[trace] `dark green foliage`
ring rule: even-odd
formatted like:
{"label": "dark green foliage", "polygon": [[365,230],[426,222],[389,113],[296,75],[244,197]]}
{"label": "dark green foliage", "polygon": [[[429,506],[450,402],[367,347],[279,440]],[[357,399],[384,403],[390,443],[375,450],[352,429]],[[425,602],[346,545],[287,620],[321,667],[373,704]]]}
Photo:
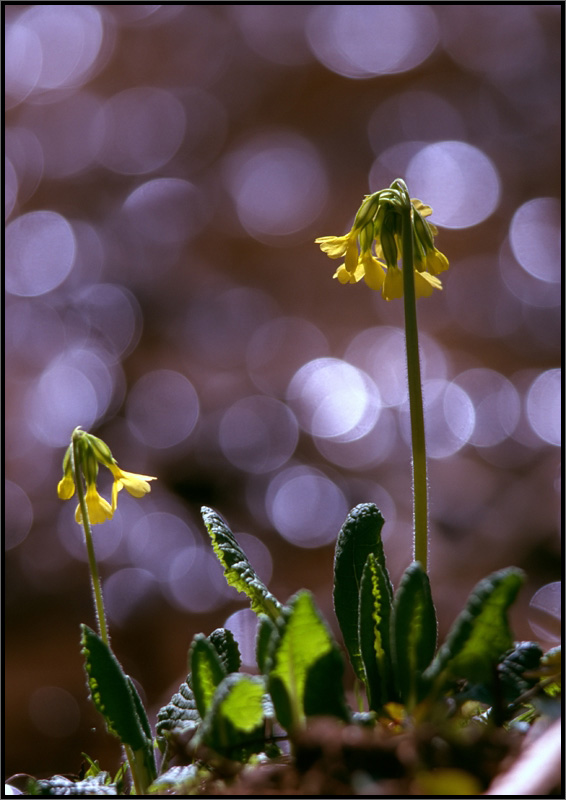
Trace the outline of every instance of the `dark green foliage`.
{"label": "dark green foliage", "polygon": [[215,648],[209,639],[200,633],[194,636],[190,650],[189,657],[191,669],[191,684],[199,714],[203,719],[211,703],[217,687],[227,674],[226,670]]}
{"label": "dark green foliage", "polygon": [[539,645],[533,642],[518,642],[513,649],[506,653],[498,665],[498,675],[504,701],[511,704],[522,694],[534,686],[537,682],[537,678],[528,674],[536,670],[540,665],[543,653]]}
{"label": "dark green foliage", "polygon": [[189,730],[196,729],[201,722],[201,718],[197,708],[193,692],[190,685],[190,674],[186,680],[179,688],[178,692],[174,694],[169,703],[158,711],[156,730],[158,737],[163,737],[168,733],[178,733]]}
{"label": "dark green foliage", "polygon": [[278,636],[278,627],[270,618],[265,615],[259,615],[259,620],[256,638],[256,659],[259,670],[266,675],[267,671],[267,665],[270,649],[271,651],[271,641]]}
{"label": "dark green foliage", "polygon": [[213,545],[214,551],[223,567],[225,578],[228,584],[249,597],[253,612],[266,614],[273,620],[278,619],[281,613],[281,605],[259,578],[234,536],[222,518],[213,510],[203,507],[201,513]]}
{"label": "dark green foliage", "polygon": [[507,610],[514,601],[523,581],[522,573],[513,567],[494,573],[478,583],[468,599],[466,606],[454,623],[444,643],[440,648],[433,662],[424,675],[426,679],[437,686],[445,683],[464,679],[473,684],[491,685],[494,679],[494,672],[501,658],[513,645],[513,640],[507,619]]}
{"label": "dark green foliage", "polygon": [[[268,686],[279,723],[288,731],[298,731],[303,725],[308,714],[337,714],[343,718],[346,716],[342,684],[342,659],[330,632],[315,606],[311,594],[302,590],[289,603],[289,611],[278,625],[278,635],[271,638],[269,658],[263,661],[267,665]],[[316,680],[310,676],[314,669]]]}
{"label": "dark green foliage", "polygon": [[85,780],[74,782],[62,776],[57,775],[50,779],[40,780],[30,779],[27,789],[27,794],[31,796],[44,796],[48,797],[57,796],[115,796],[119,794],[115,784],[107,784],[104,777],[105,773],[102,773],[98,776],[89,778]]}
{"label": "dark green foliage", "polygon": [[411,710],[422,697],[422,674],[429,665],[436,651],[437,629],[436,615],[431,593],[429,579],[418,562],[414,562],[405,570],[394,598],[392,622],[392,656],[395,667],[394,671],[397,690],[403,703]]}
{"label": "dark green foliage", "polygon": [[130,690],[136,714],[140,722],[144,732],[148,740],[151,740],[152,734],[146,712],[136,687],[130,676],[126,676],[127,682]]}
{"label": "dark green foliage", "polygon": [[251,754],[262,751],[265,747],[264,717],[265,713],[265,684],[263,679],[241,673],[232,673],[223,679],[216,690],[211,704],[195,739],[195,747],[203,744],[224,756],[234,759],[247,759]]}
{"label": "dark green foliage", "polygon": [[[372,503],[354,507],[339,533],[334,563],[334,605],[355,673],[365,683],[370,713],[354,714],[346,705],[343,687],[343,658],[309,591],[300,591],[283,606],[259,579],[229,528],[213,510],[202,510],[215,552],[224,567],[227,582],[249,596],[252,609],[259,615],[255,655],[261,676],[240,673],[241,658],[232,632],[221,627],[208,636],[196,634],[189,650],[190,673],[170,702],[158,712],[157,735],[165,754],[163,770],[176,752],[192,753],[195,763],[189,767],[172,767],[155,782],[153,791],[199,790],[202,754],[212,750],[226,759],[248,761],[253,754],[279,752],[269,732],[274,717],[293,740],[305,727],[309,717],[334,717],[342,722],[373,726],[378,716],[392,712],[388,704],[403,704],[402,714],[416,712],[424,718],[447,693],[489,704],[491,720],[497,725],[515,715],[522,695],[539,682],[544,659],[538,645],[523,642],[514,646],[506,615],[522,583],[521,573],[513,569],[499,571],[478,584],[435,657],[437,626],[429,579],[416,561],[407,568],[394,594],[386,566],[381,537],[383,517]],[[132,680],[124,674],[114,655],[95,633],[83,625],[83,647],[92,698],[110,730],[128,745],[152,776],[156,777],[147,717]],[[40,785],[48,794],[101,793],[116,793],[116,785],[91,774],[87,780],[69,784],[59,776]],[[91,792],[96,777],[98,792]]]}
{"label": "dark green foliage", "polygon": [[363,681],[365,676],[358,631],[359,619],[360,587],[364,568],[369,555],[373,554],[385,577],[385,591],[391,597],[392,589],[387,570],[381,537],[381,532],[384,522],[382,515],[373,503],[359,505],[350,511],[339,533],[336,544],[334,564],[334,608],[351,662],[358,678]]}
{"label": "dark green foliage", "polygon": [[137,771],[136,780],[142,788],[146,787],[157,777],[150,729],[146,714],[132,680],[124,673],[120,664],[110,649],[95,632],[85,625],[81,625],[82,636],[81,640],[90,693],[95,706],[105,719],[108,730],[120,739],[123,744],[131,748],[134,764]]}
{"label": "dark green foliage", "polygon": [[208,638],[218,654],[226,672],[227,673],[239,671],[241,661],[238,645],[231,631],[225,628],[218,628],[210,634]]}
{"label": "dark green foliage", "polygon": [[138,695],[132,691],[132,683],[124,673],[115,656],[97,634],[85,625],[81,625],[82,635],[81,641],[91,698],[99,712],[103,715],[109,731],[136,750],[141,749],[146,742],[146,722],[142,723],[139,714],[140,705]]}
{"label": "dark green foliage", "polygon": [[346,704],[342,680],[344,665],[342,655],[334,645],[330,650],[313,663],[307,672],[306,677],[303,705],[305,717],[326,716],[333,716],[346,722],[350,720],[351,713]]}
{"label": "dark green foliage", "polygon": [[359,608],[358,627],[359,649],[363,665],[364,680],[370,709],[379,710],[383,705],[396,697],[393,681],[393,668],[390,643],[391,607],[390,581],[374,554],[370,553],[367,558],[362,577],[359,596]]}

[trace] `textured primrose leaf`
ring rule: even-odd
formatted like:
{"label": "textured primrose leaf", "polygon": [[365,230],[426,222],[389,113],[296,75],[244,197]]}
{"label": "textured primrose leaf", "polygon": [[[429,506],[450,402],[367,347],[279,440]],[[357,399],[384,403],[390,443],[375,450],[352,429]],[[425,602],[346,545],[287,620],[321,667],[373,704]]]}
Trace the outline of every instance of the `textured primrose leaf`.
{"label": "textured primrose leaf", "polygon": [[381,565],[373,553],[369,553],[362,575],[359,598],[358,632],[360,653],[363,665],[364,679],[370,709],[379,710],[385,703],[397,700],[393,685],[393,671],[390,640],[391,600],[389,583]]}
{"label": "textured primrose leaf", "polygon": [[138,713],[141,703],[137,694],[132,692],[130,679],[124,673],[117,659],[100,637],[86,625],[81,625],[82,635],[81,643],[84,656],[90,694],[95,706],[105,719],[109,731],[118,737],[125,744],[129,745],[135,750],[142,749],[146,744],[145,726],[141,721]]}
{"label": "textured primrose leaf", "polygon": [[305,716],[334,716],[346,722],[351,720],[351,713],[345,700],[343,684],[344,661],[342,655],[334,642],[333,647],[312,664],[312,666],[307,670],[304,695],[304,708]]}
{"label": "textured primrose leaf", "polygon": [[535,685],[537,679],[530,674],[539,668],[544,653],[536,642],[517,642],[513,649],[506,654],[498,665],[499,678],[505,700],[510,703],[515,701],[519,696]]}
{"label": "textured primrose leaf", "polygon": [[218,654],[223,665],[227,673],[239,671],[241,663],[241,659],[238,645],[231,631],[225,628],[218,628],[211,633],[208,638]]}
{"label": "textured primrose leaf", "polygon": [[34,779],[31,780],[27,789],[27,794],[33,796],[45,796],[49,797],[56,796],[118,796],[117,785],[105,783],[104,775],[89,778],[84,780],[75,782],[60,775],[56,775],[49,779],[38,780]]}
{"label": "textured primrose leaf", "polygon": [[146,712],[136,687],[130,676],[126,676],[137,715],[147,739],[151,740],[152,736],[152,732],[149,723]]}
{"label": "textured primrose leaf", "polygon": [[258,576],[230,530],[220,515],[210,508],[202,507],[201,512],[216,555],[223,567],[226,581],[229,585],[246,594],[251,602],[251,607],[254,612],[267,614],[272,620],[277,620],[281,615],[282,606],[279,602],[270,592]]}
{"label": "textured primrose leaf", "polygon": [[204,744],[221,754],[234,759],[244,759],[254,752],[259,752],[264,749],[264,721],[266,708],[265,683],[263,678],[242,673],[232,673],[225,677],[217,688],[214,697],[197,735],[197,744]]}
{"label": "textured primrose leaf", "polygon": [[434,660],[425,673],[425,678],[429,681],[466,679],[473,684],[492,684],[494,679],[494,671],[501,658],[513,645],[513,639],[507,619],[507,610],[514,601],[523,581],[523,572],[514,568],[507,568],[494,573],[478,583],[469,597],[465,608],[454,622],[444,643],[440,648]]}
{"label": "textured primrose leaf", "polygon": [[[334,714],[337,706],[341,707],[343,666],[341,658],[337,659],[331,653],[337,648],[330,632],[315,606],[311,594],[303,590],[291,600],[289,610],[280,626],[280,635],[272,639],[273,651],[269,658],[270,669],[268,679],[268,686],[278,720],[286,730],[295,730],[303,725],[307,713]],[[316,669],[317,680],[307,681],[312,669]],[[326,665],[322,670],[316,666],[323,658]],[[329,697],[329,691],[338,693],[338,697]]]}
{"label": "textured primrose leaf", "polygon": [[179,733],[189,730],[194,730],[201,724],[202,720],[197,708],[193,691],[190,685],[191,675],[181,685],[168,704],[160,709],[157,716],[156,732],[158,737],[164,738],[167,733]]}
{"label": "textured primrose leaf", "polygon": [[226,671],[215,648],[208,638],[201,633],[194,636],[191,646],[189,658],[191,667],[191,683],[197,708],[203,719],[211,703],[217,687],[226,676]]}
{"label": "textured primrose leaf", "polygon": [[370,553],[374,555],[385,576],[385,591],[392,597],[393,592],[386,566],[381,536],[384,520],[380,512],[374,504],[368,503],[359,505],[350,511],[339,533],[336,544],[334,563],[334,584],[333,595],[335,612],[352,665],[358,678],[364,682],[365,676],[363,663],[360,651],[358,630],[359,608],[359,595],[362,575],[367,558]]}
{"label": "textured primrose leaf", "polygon": [[170,768],[159,776],[153,783],[150,789],[150,794],[158,794],[181,795],[188,796],[189,790],[198,785],[199,781],[199,764],[191,764],[184,766],[175,766]]}
{"label": "textured primrose leaf", "polygon": [[110,649],[97,634],[85,625],[81,625],[82,636],[81,641],[90,693],[95,706],[105,719],[108,730],[119,738],[122,744],[130,746],[133,752],[135,765],[139,771],[138,778],[146,787],[156,777],[156,769],[151,738],[146,731],[151,732],[142,703],[131,679],[124,673],[120,664]]}
{"label": "textured primrose leaf", "polygon": [[267,674],[269,662],[269,655],[273,648],[272,641],[279,636],[278,625],[267,616],[260,613],[256,637],[256,661],[259,669],[263,674]]}
{"label": "textured primrose leaf", "polygon": [[437,623],[435,610],[431,594],[429,579],[419,562],[414,562],[405,570],[394,598],[392,621],[392,648],[395,679],[402,702],[411,707],[418,701],[422,682],[422,674],[430,664],[435,653],[437,637]]}

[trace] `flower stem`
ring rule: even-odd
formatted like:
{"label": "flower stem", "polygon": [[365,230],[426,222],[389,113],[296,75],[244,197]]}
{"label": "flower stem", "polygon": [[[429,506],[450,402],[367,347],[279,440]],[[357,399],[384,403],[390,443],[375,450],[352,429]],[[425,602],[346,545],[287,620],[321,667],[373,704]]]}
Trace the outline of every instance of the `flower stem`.
{"label": "flower stem", "polygon": [[[110,649],[110,644],[103,600],[102,590],[94,548],[90,522],[80,467],[80,461],[78,453],[78,443],[81,433],[74,433],[72,439],[72,457],[73,469],[84,531],[95,604],[99,635],[106,646]],[[142,754],[133,751],[130,746],[124,743],[124,749],[131,773],[133,785],[133,795],[143,795],[151,781],[143,764]]]}
{"label": "flower stem", "polygon": [[95,607],[98,624],[99,634],[104,643],[109,647],[110,645],[106,620],[101,586],[94,549],[90,523],[80,468],[80,460],[78,456],[78,442],[79,436],[73,434],[72,443],[72,453],[75,482],[82,518],[83,527],[85,535],[88,559],[95,602]]}
{"label": "flower stem", "polygon": [[405,331],[412,447],[414,551],[414,560],[420,562],[425,572],[427,571],[428,550],[428,497],[426,451],[421,377],[420,366],[414,278],[412,207],[410,201],[402,208],[402,245]]}

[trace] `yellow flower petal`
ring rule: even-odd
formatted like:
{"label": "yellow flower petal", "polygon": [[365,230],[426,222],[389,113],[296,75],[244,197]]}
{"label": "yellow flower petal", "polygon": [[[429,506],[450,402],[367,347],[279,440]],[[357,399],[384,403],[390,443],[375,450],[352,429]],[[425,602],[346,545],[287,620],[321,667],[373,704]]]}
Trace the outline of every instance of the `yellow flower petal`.
{"label": "yellow flower petal", "polygon": [[344,256],[348,247],[350,234],[342,236],[326,236],[315,239],[315,243],[319,244],[322,251],[332,258],[340,258]]}
{"label": "yellow flower petal", "polygon": [[345,255],[345,266],[347,270],[351,273],[355,273],[358,264],[359,258],[357,241],[357,237],[353,237],[348,244]]}
{"label": "yellow flower petal", "polygon": [[382,295],[386,301],[396,298],[401,298],[403,295],[403,276],[401,270],[396,267],[388,267],[384,282],[382,289]]}
{"label": "yellow flower petal", "polygon": [[149,492],[152,489],[147,481],[156,480],[156,477],[133,473],[121,470],[118,466],[114,464],[110,468],[115,480],[116,492],[120,491],[124,487],[129,493],[135,497],[141,497]]}
{"label": "yellow flower petal", "polygon": [[444,271],[449,268],[449,264],[448,260],[444,254],[434,248],[434,250],[427,254],[426,263],[426,267],[432,275],[436,275]]}
{"label": "yellow flower petal", "polygon": [[428,216],[432,214],[432,208],[424,203],[420,200],[416,198],[411,198],[411,203],[416,210],[423,216]]}
{"label": "yellow flower petal", "polygon": [[414,271],[415,291],[416,298],[422,296],[427,297],[431,295],[434,289],[438,289],[442,290],[442,284],[440,280],[426,272],[422,272]]}
{"label": "yellow flower petal", "polygon": [[377,290],[381,290],[385,280],[386,274],[385,266],[369,252],[363,254],[362,261],[364,272],[364,278],[367,285],[371,288]]}
{"label": "yellow flower petal", "polygon": [[70,499],[73,495],[75,491],[75,484],[72,475],[65,475],[58,484],[57,488],[57,492],[60,499],[65,500]]}
{"label": "yellow flower petal", "polygon": [[356,270],[352,273],[347,270],[343,263],[336,271],[333,276],[333,278],[337,278],[339,282],[343,284],[356,283],[364,277],[364,272],[363,267],[360,263],[356,268]]}
{"label": "yellow flower petal", "polygon": [[[90,524],[100,524],[113,517],[113,510],[110,504],[104,498],[99,495],[95,484],[91,484],[87,486],[85,497]],[[75,518],[78,523],[82,525],[82,515],[80,505],[76,508]]]}

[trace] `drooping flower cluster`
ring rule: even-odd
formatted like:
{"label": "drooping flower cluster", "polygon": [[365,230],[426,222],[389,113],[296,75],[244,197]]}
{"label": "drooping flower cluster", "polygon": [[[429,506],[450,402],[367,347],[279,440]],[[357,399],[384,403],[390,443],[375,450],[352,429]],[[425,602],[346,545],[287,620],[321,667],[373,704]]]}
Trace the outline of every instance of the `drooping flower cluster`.
{"label": "drooping flower cluster", "polygon": [[[409,203],[407,190],[402,180],[393,181],[390,188],[366,196],[356,215],[352,228],[346,235],[318,237],[315,241],[328,256],[335,259],[345,258],[334,274],[341,284],[355,283],[363,278],[370,288],[381,291],[384,298],[388,300],[403,297],[403,274],[398,260],[403,260],[402,243],[402,219],[400,211],[404,203]],[[415,292],[416,296],[431,296],[433,289],[443,289],[437,275],[449,267],[448,259],[433,244],[438,229],[425,219],[432,213],[432,209],[417,199],[410,200]]]}
{"label": "drooping flower cluster", "polygon": [[[91,524],[99,524],[111,519],[117,506],[118,493],[124,488],[135,497],[141,497],[149,492],[151,488],[148,482],[157,479],[154,477],[123,471],[116,462],[108,446],[100,439],[77,428],[73,433],[73,438],[76,442],[79,462],[86,484],[85,500]],[[70,499],[75,491],[75,474],[73,464],[73,440],[65,454],[63,462],[63,477],[56,488],[60,499],[65,500]],[[98,493],[96,484],[99,462],[108,468],[114,477],[110,503]],[[79,503],[75,515],[76,521],[82,525],[82,511]]]}

